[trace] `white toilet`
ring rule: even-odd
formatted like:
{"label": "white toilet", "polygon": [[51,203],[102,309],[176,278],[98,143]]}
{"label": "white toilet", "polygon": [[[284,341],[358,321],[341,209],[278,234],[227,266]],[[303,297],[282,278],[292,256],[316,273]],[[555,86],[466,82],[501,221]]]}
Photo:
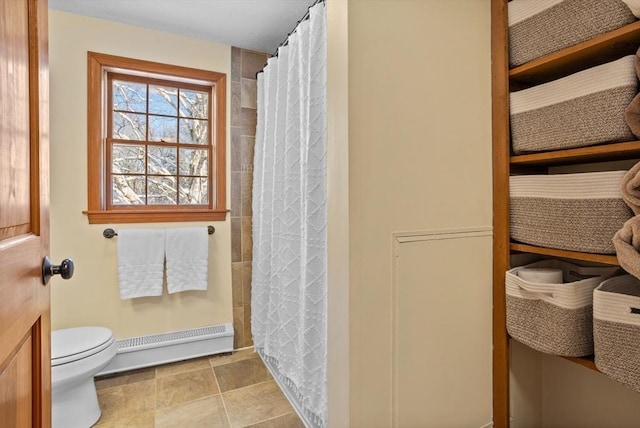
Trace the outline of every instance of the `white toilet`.
{"label": "white toilet", "polygon": [[115,356],[117,349],[116,341],[110,329],[102,327],[79,327],[52,331],[51,340],[52,388],[52,422],[53,428],[89,428],[100,418],[101,412],[98,402],[94,381],[94,375],[104,368]]}

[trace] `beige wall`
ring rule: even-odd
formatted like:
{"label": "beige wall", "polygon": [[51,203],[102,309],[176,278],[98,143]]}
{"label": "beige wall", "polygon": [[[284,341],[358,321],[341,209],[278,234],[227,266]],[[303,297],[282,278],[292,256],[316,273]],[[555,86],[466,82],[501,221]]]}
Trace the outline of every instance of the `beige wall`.
{"label": "beige wall", "polygon": [[514,340],[510,340],[509,356],[510,360],[510,411],[512,428],[537,428],[542,427],[542,392],[543,388],[542,369],[542,354]]}
{"label": "beige wall", "polygon": [[609,378],[605,375],[558,357],[541,353],[511,340],[511,407],[512,427],[517,428],[601,428],[623,428],[640,426],[640,394]]}
{"label": "beige wall", "polygon": [[543,421],[542,425],[546,428],[623,428],[640,426],[640,395],[632,390],[602,374],[555,356],[543,355],[543,393],[542,406]]}
{"label": "beige wall", "polygon": [[[87,209],[86,76],[87,50],[216,71],[230,74],[230,47],[196,39],[50,10],[51,150],[51,258],[57,262],[66,257],[74,259],[77,271],[69,282],[55,278],[52,283],[52,329],[84,325],[101,325],[111,328],[119,338],[232,322],[230,235],[229,222],[179,223],[139,225],[89,225],[82,211]],[[194,291],[162,296],[120,301],[118,291],[116,250],[117,238],[109,240],[102,237],[102,230],[106,227],[117,229],[128,227],[180,227],[213,224],[217,231],[210,239],[210,280],[207,292]]]}
{"label": "beige wall", "polygon": [[327,360],[328,426],[337,428],[349,426],[350,403],[349,398],[349,264],[349,116],[348,47],[348,3],[342,0],[327,0],[327,112],[328,130],[327,153],[327,304],[327,333],[328,337]]}
{"label": "beige wall", "polygon": [[[350,0],[348,13],[349,133],[350,347],[350,370],[351,426],[372,428],[392,426],[392,396],[393,374],[392,347],[394,323],[392,314],[393,278],[393,232],[451,229],[485,229],[492,224],[491,190],[490,71],[490,4],[488,0],[366,0]],[[486,268],[492,264],[490,251],[482,252],[470,261],[454,250],[439,258],[452,272],[463,269],[477,274],[477,281],[458,283],[455,287],[460,295],[480,289],[482,298],[467,316],[475,320],[490,312],[491,279]],[[416,355],[436,353],[472,336],[479,342],[477,353],[484,359],[491,351],[490,323],[470,324],[465,336],[446,340],[418,341],[412,351]],[[484,417],[460,426],[481,426],[490,422],[490,366],[485,371],[459,387],[473,390],[485,410]],[[424,302],[424,317],[415,325],[401,328],[434,328],[434,319],[447,319],[447,303],[436,295]],[[442,284],[416,276],[400,282],[408,287],[437,287]],[[441,369],[421,362],[419,357],[413,360],[421,374]],[[451,362],[464,369],[476,363],[470,355]],[[437,381],[423,386],[433,391],[446,384]],[[425,401],[423,406],[439,406],[438,401]],[[420,262],[429,265],[429,257],[423,257]],[[459,415],[452,414],[451,426]]]}

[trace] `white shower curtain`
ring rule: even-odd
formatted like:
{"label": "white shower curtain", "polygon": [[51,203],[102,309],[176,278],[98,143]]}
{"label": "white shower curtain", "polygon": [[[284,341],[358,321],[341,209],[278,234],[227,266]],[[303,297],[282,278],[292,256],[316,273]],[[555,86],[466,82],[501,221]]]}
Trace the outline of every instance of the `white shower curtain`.
{"label": "white shower curtain", "polygon": [[326,312],[327,282],[326,225],[327,221],[326,168],[327,127],[326,114],[326,9],[322,2],[310,8],[309,19],[301,22],[288,40],[288,45],[278,50],[278,56],[270,59],[262,74],[258,74],[258,116],[254,161],[253,206],[252,332],[255,347],[281,383],[308,424],[320,427],[326,426],[327,409],[326,376],[327,355]]}

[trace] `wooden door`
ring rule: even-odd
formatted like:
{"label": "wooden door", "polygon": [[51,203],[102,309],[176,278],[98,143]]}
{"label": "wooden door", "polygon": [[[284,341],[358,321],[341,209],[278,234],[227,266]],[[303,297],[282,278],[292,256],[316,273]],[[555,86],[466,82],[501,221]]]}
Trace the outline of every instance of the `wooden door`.
{"label": "wooden door", "polygon": [[50,329],[50,294],[48,286],[43,285],[41,275],[43,258],[49,250],[49,187],[48,108],[47,7],[46,0],[0,0],[0,427],[49,427],[51,422]]}

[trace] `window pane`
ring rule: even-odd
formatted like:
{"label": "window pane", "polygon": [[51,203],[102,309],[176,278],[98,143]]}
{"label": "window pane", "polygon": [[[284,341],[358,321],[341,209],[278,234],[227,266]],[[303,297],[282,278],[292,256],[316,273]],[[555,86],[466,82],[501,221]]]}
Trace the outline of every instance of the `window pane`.
{"label": "window pane", "polygon": [[177,130],[177,119],[173,118],[158,116],[149,116],[149,141],[155,141],[176,142]]}
{"label": "window pane", "polygon": [[185,117],[207,119],[208,117],[208,93],[198,91],[180,90],[180,116]]}
{"label": "window pane", "polygon": [[208,179],[204,178],[186,177],[180,177],[180,205],[207,205],[209,200],[208,195]]}
{"label": "window pane", "polygon": [[177,96],[178,90],[177,88],[165,87],[150,85],[149,88],[149,113],[162,114],[162,115],[177,116]]}
{"label": "window pane", "polygon": [[112,83],[113,105],[113,109],[134,112],[146,112],[146,107],[147,89],[145,84],[114,80]]}
{"label": "window pane", "polygon": [[177,192],[176,189],[176,177],[156,177],[148,176],[148,205],[173,205],[177,204],[176,197]]}
{"label": "window pane", "polygon": [[132,145],[112,144],[112,172],[121,174],[124,173],[145,173],[145,147],[141,145]]}
{"label": "window pane", "polygon": [[180,162],[179,175],[186,175],[206,177],[208,176],[208,150],[192,149],[180,149]]}
{"label": "window pane", "polygon": [[117,139],[134,140],[146,140],[146,116],[142,114],[115,112],[113,114],[113,138]]}
{"label": "window pane", "polygon": [[117,175],[112,175],[112,205],[136,205],[145,204],[145,176]]}
{"label": "window pane", "polygon": [[173,175],[177,175],[177,149],[173,147],[149,146],[148,151],[148,174]]}
{"label": "window pane", "polygon": [[208,144],[208,121],[204,120],[190,119],[180,119],[180,135],[179,140],[181,143],[200,144]]}

